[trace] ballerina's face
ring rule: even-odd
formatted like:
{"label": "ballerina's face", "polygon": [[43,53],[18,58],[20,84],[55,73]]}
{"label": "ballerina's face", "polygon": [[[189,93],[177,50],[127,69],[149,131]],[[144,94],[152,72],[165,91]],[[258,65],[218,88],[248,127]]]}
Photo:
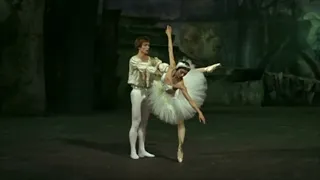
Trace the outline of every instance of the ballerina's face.
{"label": "ballerina's face", "polygon": [[183,78],[188,72],[188,70],[183,68],[179,68],[179,70],[178,68],[175,74],[175,76],[177,76],[179,78]]}

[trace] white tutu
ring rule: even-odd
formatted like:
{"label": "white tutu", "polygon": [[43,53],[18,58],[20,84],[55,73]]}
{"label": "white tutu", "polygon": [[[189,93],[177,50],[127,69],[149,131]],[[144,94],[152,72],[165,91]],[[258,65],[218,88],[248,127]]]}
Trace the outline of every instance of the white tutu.
{"label": "white tutu", "polygon": [[[177,124],[181,120],[187,120],[193,117],[196,112],[193,108],[180,90],[176,90],[175,95],[173,96],[167,93],[163,85],[163,82],[159,80],[160,81],[155,81],[154,80],[149,99],[153,114],[157,116],[161,120],[167,123],[172,124]],[[203,105],[206,95],[207,86],[207,82],[205,77],[203,73],[195,69],[191,69],[184,78],[184,83],[190,96],[195,102],[199,108]]]}

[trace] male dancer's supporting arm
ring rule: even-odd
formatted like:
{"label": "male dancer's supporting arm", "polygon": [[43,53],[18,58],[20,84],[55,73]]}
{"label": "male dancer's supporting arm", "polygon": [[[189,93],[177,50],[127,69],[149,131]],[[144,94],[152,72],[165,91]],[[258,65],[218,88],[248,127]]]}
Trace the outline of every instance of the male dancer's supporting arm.
{"label": "male dancer's supporting arm", "polygon": [[131,58],[130,60],[130,64],[134,69],[139,71],[140,72],[148,72],[152,74],[156,73],[157,69],[157,66],[150,66],[145,63],[141,63],[135,58]]}
{"label": "male dancer's supporting arm", "polygon": [[154,61],[156,65],[155,67],[157,67],[157,69],[160,73],[164,73],[167,72],[168,68],[169,68],[169,64],[167,63],[165,63],[161,60],[156,57],[155,56]]}

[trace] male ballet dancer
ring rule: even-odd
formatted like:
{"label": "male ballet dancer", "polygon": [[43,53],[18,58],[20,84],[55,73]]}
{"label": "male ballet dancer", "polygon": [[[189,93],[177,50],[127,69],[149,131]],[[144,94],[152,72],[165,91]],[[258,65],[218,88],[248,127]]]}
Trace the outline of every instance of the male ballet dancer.
{"label": "male ballet dancer", "polygon": [[[132,88],[131,94],[132,114],[132,124],[129,133],[129,138],[131,149],[131,153],[130,155],[132,159],[139,159],[139,157],[154,157],[154,155],[146,151],[145,147],[145,143],[146,129],[150,112],[148,106],[147,101],[149,93],[149,88],[151,88],[152,82],[156,75],[161,74],[166,71],[168,67],[168,63],[162,63],[162,61],[157,58],[153,58],[148,55],[150,46],[150,41],[148,37],[140,37],[135,40],[135,48],[137,48],[138,52],[137,54],[131,57],[129,64],[129,71],[128,84],[130,84]],[[137,137],[139,140],[139,146],[138,153],[137,155],[136,147]]]}

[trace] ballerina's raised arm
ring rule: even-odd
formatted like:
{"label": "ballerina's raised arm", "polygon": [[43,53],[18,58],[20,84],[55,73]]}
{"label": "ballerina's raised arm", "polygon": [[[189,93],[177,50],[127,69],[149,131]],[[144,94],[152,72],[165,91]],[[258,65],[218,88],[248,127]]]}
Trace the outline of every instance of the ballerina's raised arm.
{"label": "ballerina's raised arm", "polygon": [[169,60],[169,64],[170,68],[174,68],[176,67],[176,63],[174,58],[173,51],[172,35],[172,30],[171,26],[167,25],[165,33],[167,34],[168,40],[168,44]]}

